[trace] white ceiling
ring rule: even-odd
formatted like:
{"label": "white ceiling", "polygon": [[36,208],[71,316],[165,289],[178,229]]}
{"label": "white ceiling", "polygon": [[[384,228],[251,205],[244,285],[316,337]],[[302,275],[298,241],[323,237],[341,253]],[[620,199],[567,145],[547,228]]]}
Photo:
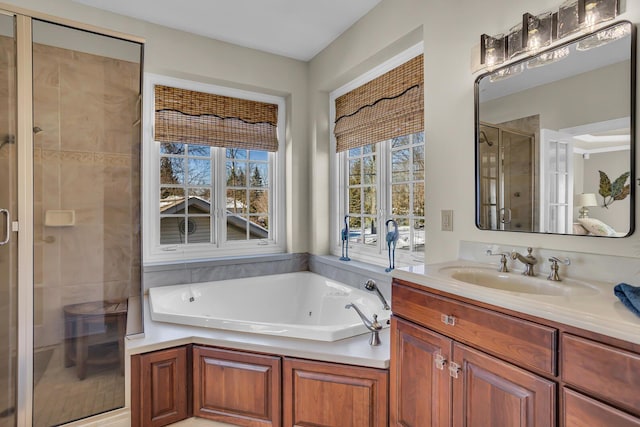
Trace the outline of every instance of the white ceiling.
{"label": "white ceiling", "polygon": [[74,0],[76,2],[161,25],[193,33],[223,41],[305,61],[310,60],[347,29],[378,4],[382,0],[179,0]]}

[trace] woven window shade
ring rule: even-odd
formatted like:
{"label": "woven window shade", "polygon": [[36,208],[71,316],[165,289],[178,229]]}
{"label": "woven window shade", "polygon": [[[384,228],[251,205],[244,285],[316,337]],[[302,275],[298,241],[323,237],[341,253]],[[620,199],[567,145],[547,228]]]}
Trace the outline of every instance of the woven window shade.
{"label": "woven window shade", "polygon": [[336,152],[343,151],[401,136],[424,131],[424,121],[423,55],[420,55],[365,84],[335,99],[336,118],[334,131],[337,142]]}
{"label": "woven window shade", "polygon": [[278,151],[277,129],[277,121],[278,105],[164,86],[155,86],[155,140],[162,142],[178,142],[223,147],[243,148],[255,150]]}

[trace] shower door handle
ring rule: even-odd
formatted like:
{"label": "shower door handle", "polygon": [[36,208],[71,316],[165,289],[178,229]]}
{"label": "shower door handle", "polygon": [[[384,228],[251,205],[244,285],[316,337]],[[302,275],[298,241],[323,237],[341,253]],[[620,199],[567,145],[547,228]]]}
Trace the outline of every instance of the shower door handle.
{"label": "shower door handle", "polygon": [[4,214],[6,222],[5,223],[5,239],[2,241],[0,241],[0,246],[6,245],[9,242],[11,233],[11,221],[10,212],[6,209],[0,209],[0,214]]}

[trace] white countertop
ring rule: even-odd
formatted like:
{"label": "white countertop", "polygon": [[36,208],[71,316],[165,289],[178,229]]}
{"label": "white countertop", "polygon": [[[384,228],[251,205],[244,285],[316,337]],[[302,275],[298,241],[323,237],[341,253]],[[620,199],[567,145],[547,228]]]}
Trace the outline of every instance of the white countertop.
{"label": "white countertop", "polygon": [[381,346],[370,346],[368,342],[370,337],[369,333],[332,342],[326,342],[229,331],[152,321],[149,315],[148,297],[144,298],[144,336],[126,340],[126,348],[127,356],[192,343],[277,355],[362,366],[385,369],[389,367],[390,349],[390,328],[387,327],[380,331]]}
{"label": "white countertop", "polygon": [[[519,293],[489,288],[454,280],[440,270],[444,267],[460,266],[485,268],[494,266],[470,261],[458,260],[439,264],[415,266],[394,270],[393,277],[437,290],[486,303],[575,327],[613,337],[640,345],[640,318],[627,309],[613,293],[613,287],[618,283],[611,283],[583,280],[598,290],[594,294],[553,296]],[[506,273],[518,276],[519,272]]]}

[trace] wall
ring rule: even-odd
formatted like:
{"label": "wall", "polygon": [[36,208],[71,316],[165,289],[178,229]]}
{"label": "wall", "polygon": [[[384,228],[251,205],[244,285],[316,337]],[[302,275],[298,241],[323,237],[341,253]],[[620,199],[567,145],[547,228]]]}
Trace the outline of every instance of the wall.
{"label": "wall", "polygon": [[[406,48],[417,39],[424,41],[425,75],[425,107],[427,238],[425,261],[430,263],[456,258],[460,240],[495,243],[507,249],[518,245],[542,248],[640,257],[636,236],[625,239],[601,239],[571,236],[560,236],[482,231],[475,228],[474,186],[474,80],[480,73],[471,72],[471,52],[479,43],[480,33],[494,34],[505,32],[519,21],[524,11],[536,14],[559,6],[561,0],[523,0],[515,2],[510,0],[462,1],[383,0],[380,4],[310,62],[310,88],[311,128],[313,253],[326,253],[329,249],[329,237],[326,232],[331,220],[323,207],[329,204],[329,172],[328,93]],[[619,18],[636,23],[640,20],[640,2],[627,1]],[[454,211],[454,232],[440,231],[440,210],[450,209]],[[456,159],[453,171],[449,159]]]}
{"label": "wall", "polygon": [[307,63],[222,42],[88,7],[69,0],[7,0],[4,4],[75,21],[145,38],[144,71],[179,78],[188,79],[285,97],[287,110],[286,148],[287,202],[287,247],[289,252],[306,252],[309,244],[308,231],[309,204],[308,199],[308,162],[309,156],[307,140],[308,115],[307,110]]}

